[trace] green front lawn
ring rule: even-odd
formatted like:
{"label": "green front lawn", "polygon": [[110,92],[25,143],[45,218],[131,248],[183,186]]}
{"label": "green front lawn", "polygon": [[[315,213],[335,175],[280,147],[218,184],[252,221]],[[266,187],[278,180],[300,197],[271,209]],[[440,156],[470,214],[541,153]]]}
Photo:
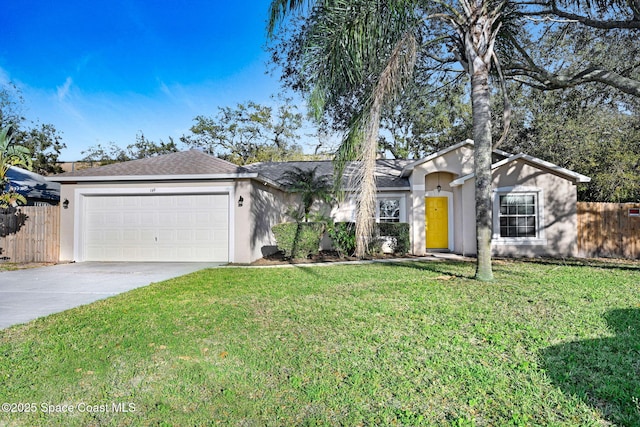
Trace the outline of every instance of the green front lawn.
{"label": "green front lawn", "polygon": [[[242,425],[452,425],[456,426],[551,425],[640,425],[640,263],[578,265],[559,262],[496,261],[494,284],[473,281],[474,264],[446,262],[254,269],[233,268],[202,271],[0,332],[0,401],[11,404],[0,413],[0,425]],[[9,408],[23,413],[5,413]]]}

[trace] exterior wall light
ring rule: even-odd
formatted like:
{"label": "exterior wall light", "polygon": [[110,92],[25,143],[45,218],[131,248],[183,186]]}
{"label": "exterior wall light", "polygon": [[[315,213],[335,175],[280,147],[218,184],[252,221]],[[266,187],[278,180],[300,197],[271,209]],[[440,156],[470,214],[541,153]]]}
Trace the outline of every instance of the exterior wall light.
{"label": "exterior wall light", "polygon": [[68,209],[69,205],[69,200],[65,198],[62,204],[62,205],[64,209]]}
{"label": "exterior wall light", "polygon": [[238,207],[242,207],[244,202],[244,199],[241,195],[238,200]]}

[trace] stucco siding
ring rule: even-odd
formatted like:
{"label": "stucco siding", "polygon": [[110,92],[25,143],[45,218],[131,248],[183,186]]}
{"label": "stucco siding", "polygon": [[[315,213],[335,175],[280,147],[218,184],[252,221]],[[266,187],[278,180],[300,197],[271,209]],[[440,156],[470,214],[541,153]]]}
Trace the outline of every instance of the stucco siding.
{"label": "stucco siding", "polygon": [[246,233],[239,237],[244,245],[249,245],[243,251],[244,258],[238,262],[248,263],[277,252],[275,237],[270,229],[275,225],[292,219],[286,215],[288,209],[292,206],[297,205],[295,196],[286,193],[278,189],[255,182],[252,182],[249,209],[244,212],[250,213],[241,227]]}
{"label": "stucco siding", "polygon": [[576,210],[577,194],[575,184],[561,177],[535,167],[522,160],[518,160],[495,170],[493,183],[494,189],[510,189],[525,191],[529,190],[537,192],[539,198],[538,203],[542,203],[542,211],[538,219],[539,237],[543,242],[539,244],[511,244],[503,242],[493,244],[493,253],[498,256],[575,256],[577,251],[577,214]]}

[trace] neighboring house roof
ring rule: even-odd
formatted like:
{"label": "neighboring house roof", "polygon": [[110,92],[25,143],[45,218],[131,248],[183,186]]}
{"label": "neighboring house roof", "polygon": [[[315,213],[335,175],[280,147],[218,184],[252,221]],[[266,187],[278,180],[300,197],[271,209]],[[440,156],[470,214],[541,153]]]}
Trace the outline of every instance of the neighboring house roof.
{"label": "neighboring house roof", "polygon": [[6,176],[9,181],[9,185],[17,192],[27,198],[27,202],[36,201],[48,201],[57,203],[60,199],[60,184],[47,181],[44,176],[38,174],[18,167],[12,166],[8,169]]}
{"label": "neighboring house roof", "polygon": [[63,182],[88,181],[98,181],[102,180],[115,181],[173,179],[214,178],[230,178],[241,177],[246,171],[234,164],[197,150],[189,150],[183,152],[179,152],[147,158],[74,171],[55,175],[48,178],[53,181]]}
{"label": "neighboring house roof", "polygon": [[[522,153],[511,156],[498,162],[492,164],[491,168],[492,170],[520,159],[537,167],[564,178],[575,183],[587,183],[591,181],[591,178],[573,171],[561,167],[554,164],[529,155]],[[472,173],[461,177],[451,182],[450,185],[455,186],[463,185],[465,181],[474,177],[476,175]]]}

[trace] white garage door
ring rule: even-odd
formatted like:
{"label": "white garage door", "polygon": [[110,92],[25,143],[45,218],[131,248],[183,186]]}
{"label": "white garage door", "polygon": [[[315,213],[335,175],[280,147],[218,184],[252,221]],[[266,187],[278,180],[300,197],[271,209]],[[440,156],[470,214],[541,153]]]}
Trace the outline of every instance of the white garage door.
{"label": "white garage door", "polygon": [[135,261],[228,262],[229,232],[228,194],[197,194],[195,195],[153,195],[85,196],[83,202],[84,207],[83,240],[83,259],[87,261]]}

